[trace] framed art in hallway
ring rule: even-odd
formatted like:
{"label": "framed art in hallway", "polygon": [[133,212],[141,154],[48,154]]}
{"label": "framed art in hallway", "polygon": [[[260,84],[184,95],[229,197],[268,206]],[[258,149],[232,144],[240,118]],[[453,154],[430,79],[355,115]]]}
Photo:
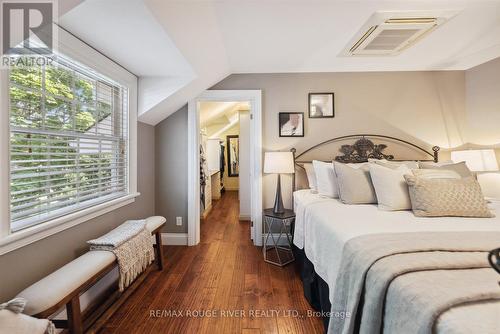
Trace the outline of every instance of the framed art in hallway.
{"label": "framed art in hallway", "polygon": [[309,118],[332,118],[335,116],[334,109],[334,93],[309,93],[308,104],[309,102]]}
{"label": "framed art in hallway", "polygon": [[279,137],[304,137],[304,113],[298,112],[279,112]]}

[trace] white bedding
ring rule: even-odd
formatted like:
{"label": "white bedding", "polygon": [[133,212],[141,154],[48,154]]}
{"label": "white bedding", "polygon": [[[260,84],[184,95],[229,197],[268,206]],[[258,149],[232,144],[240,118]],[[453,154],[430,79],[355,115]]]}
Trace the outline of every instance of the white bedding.
{"label": "white bedding", "polygon": [[379,210],[376,205],[346,205],[335,199],[324,198],[307,190],[301,190],[294,193],[294,205],[296,216],[294,239],[294,244],[300,248],[304,248],[306,256],[313,263],[316,273],[329,285],[331,301],[332,299],[335,283],[344,245],[350,239],[358,236],[370,234],[433,231],[500,231],[500,201],[489,203],[495,214],[496,218],[458,218],[454,217],[434,218],[415,217],[411,211],[401,211],[391,212]]}

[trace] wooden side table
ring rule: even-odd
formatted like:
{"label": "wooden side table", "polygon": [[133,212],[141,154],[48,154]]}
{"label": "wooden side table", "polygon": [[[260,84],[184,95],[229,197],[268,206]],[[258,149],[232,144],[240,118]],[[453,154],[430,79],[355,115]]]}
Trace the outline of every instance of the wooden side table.
{"label": "wooden side table", "polygon": [[294,256],[292,250],[292,226],[295,220],[295,213],[291,210],[286,209],[284,213],[280,214],[275,214],[272,209],[264,209],[264,228],[266,229],[264,241],[263,252],[265,262],[280,266],[284,266],[294,261]]}

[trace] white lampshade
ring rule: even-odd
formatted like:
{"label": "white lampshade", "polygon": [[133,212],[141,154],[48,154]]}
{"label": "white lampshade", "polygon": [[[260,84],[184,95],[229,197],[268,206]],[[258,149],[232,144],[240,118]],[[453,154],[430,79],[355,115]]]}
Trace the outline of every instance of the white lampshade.
{"label": "white lampshade", "polygon": [[294,164],[294,160],[292,152],[265,152],[264,161],[264,173],[288,174],[295,173]]}
{"label": "white lampshade", "polygon": [[498,171],[499,168],[494,149],[483,149],[481,150],[471,150],[455,151],[451,152],[451,158],[453,162],[460,162],[465,161],[468,168],[472,171],[478,172],[493,171]]}

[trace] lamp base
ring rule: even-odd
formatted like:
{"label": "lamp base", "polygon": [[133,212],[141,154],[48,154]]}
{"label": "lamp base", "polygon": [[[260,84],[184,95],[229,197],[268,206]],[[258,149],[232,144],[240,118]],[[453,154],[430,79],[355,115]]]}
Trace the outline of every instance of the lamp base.
{"label": "lamp base", "polygon": [[273,213],[278,214],[282,214],[286,211],[285,210],[282,199],[281,192],[281,178],[280,174],[278,174],[277,187],[275,201],[273,208]]}

